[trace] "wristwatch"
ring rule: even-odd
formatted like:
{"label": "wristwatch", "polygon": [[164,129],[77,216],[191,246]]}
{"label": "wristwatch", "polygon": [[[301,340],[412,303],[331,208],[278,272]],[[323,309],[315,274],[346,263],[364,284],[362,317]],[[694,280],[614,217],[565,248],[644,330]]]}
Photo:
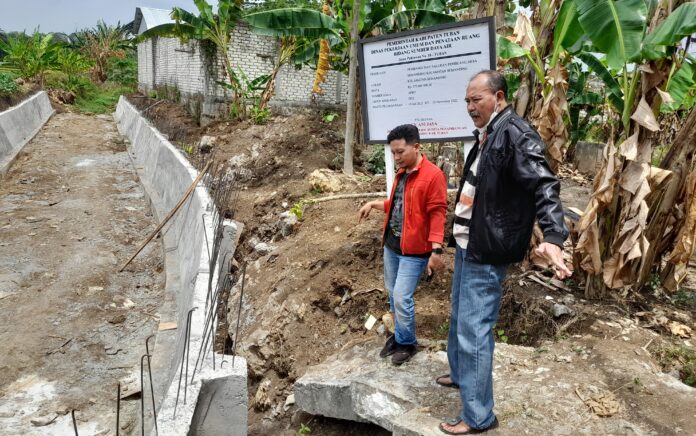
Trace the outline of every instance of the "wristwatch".
{"label": "wristwatch", "polygon": [[432,249],[432,253],[436,254],[441,255],[445,252],[444,251],[442,247],[437,247],[439,248],[434,248]]}

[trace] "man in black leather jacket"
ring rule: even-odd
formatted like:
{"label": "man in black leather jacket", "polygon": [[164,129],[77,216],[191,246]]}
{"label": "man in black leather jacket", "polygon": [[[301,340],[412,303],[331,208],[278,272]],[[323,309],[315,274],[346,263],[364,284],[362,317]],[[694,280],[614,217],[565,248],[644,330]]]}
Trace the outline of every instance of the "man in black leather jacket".
{"label": "man in black leather jacket", "polygon": [[507,85],[503,75],[495,71],[486,70],[475,75],[469,83],[466,96],[469,113],[477,128],[475,145],[467,157],[457,198],[452,236],[449,246],[456,246],[455,265],[452,287],[450,324],[448,340],[448,359],[451,373],[437,378],[437,384],[459,388],[463,407],[462,413],[450,422],[440,424],[440,429],[446,434],[467,434],[480,433],[498,426],[493,410],[492,370],[494,343],[493,328],[497,320],[504,278],[509,264],[522,260],[528,248],[535,218],[543,231],[544,240],[535,251],[555,267],[558,278],[565,278],[571,274],[562,258],[562,245],[568,234],[559,197],[560,184],[545,160],[543,142],[532,126],[518,116],[506,102]]}

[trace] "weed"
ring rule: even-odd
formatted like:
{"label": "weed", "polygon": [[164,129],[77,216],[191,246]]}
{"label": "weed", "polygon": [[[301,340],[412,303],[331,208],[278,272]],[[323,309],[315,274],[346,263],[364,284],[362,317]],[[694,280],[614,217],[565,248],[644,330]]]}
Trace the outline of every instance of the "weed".
{"label": "weed", "polygon": [[330,123],[334,121],[338,116],[338,114],[336,113],[330,112],[323,115],[322,116],[322,121],[325,123]]}
{"label": "weed", "polygon": [[534,350],[534,354],[537,355],[541,355],[542,353],[546,353],[548,352],[548,348],[544,347],[539,347]]}
{"label": "weed", "polygon": [[304,436],[312,432],[311,428],[307,425],[303,423],[300,423],[299,435]]}
{"label": "weed", "polygon": [[657,274],[652,274],[650,278],[647,283],[647,286],[653,293],[657,291],[662,288],[662,283],[659,275]]}
{"label": "weed", "polygon": [[447,320],[437,327],[436,332],[437,337],[443,338],[447,338],[448,337],[449,329],[449,323]]}
{"label": "weed", "polygon": [[290,213],[291,213],[296,216],[299,221],[303,220],[303,216],[304,208],[306,204],[303,200],[300,200],[300,201],[294,204],[290,209]]}
{"label": "weed", "polygon": [[498,340],[503,343],[508,343],[509,339],[507,335],[505,334],[505,330],[501,329],[499,329],[495,332],[497,333]]}
{"label": "weed", "polygon": [[678,307],[693,311],[696,311],[696,294],[693,290],[683,289],[679,289],[673,298],[673,303]]}
{"label": "weed", "polygon": [[696,387],[696,351],[681,345],[672,345],[660,348],[654,351],[660,363],[664,370],[676,369],[679,373],[681,380],[689,386]]}
{"label": "weed", "polygon": [[78,96],[75,102],[75,106],[78,111],[86,113],[86,112],[98,114],[108,113],[114,111],[120,95],[132,92],[131,88],[125,87],[118,85],[107,83],[101,86],[95,87],[88,91],[82,96]]}
{"label": "weed", "polygon": [[312,188],[310,190],[311,193],[314,194],[322,194],[323,192],[322,188],[319,186],[312,186]]}
{"label": "weed", "polygon": [[12,74],[6,73],[0,73],[0,96],[7,96],[15,94],[19,92],[19,87],[16,83]]}
{"label": "weed", "polygon": [[186,154],[190,156],[192,155],[194,150],[194,146],[191,144],[182,144],[182,149]]}
{"label": "weed", "polygon": [[384,149],[381,147],[375,147],[372,152],[368,158],[367,163],[367,170],[374,174],[385,174],[385,168]]}
{"label": "weed", "polygon": [[254,123],[258,125],[262,125],[267,123],[271,115],[271,112],[269,108],[265,108],[261,109],[256,106],[252,106],[249,110],[251,118]]}

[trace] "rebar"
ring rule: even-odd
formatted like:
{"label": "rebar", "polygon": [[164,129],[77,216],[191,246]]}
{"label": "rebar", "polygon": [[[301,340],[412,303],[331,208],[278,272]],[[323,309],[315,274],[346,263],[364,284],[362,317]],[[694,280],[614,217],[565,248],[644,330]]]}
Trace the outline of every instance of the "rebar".
{"label": "rebar", "polygon": [[75,436],[79,436],[77,426],[75,415],[75,411],[76,410],[72,409],[71,413]]}
{"label": "rebar", "polygon": [[119,436],[120,426],[120,408],[121,388],[121,384],[119,380],[117,387],[117,402],[116,423],[116,436]]}
{"label": "rebar", "polygon": [[141,402],[141,435],[144,436],[145,434],[145,423],[144,404],[145,398],[144,383],[143,378],[144,380],[144,359],[147,357],[149,360],[149,354],[141,355],[140,370],[141,368],[140,375],[141,399],[140,404]]}
{"label": "rebar", "polygon": [[242,269],[241,281],[239,301],[239,305],[238,314],[235,332],[235,336],[233,342],[232,365],[234,369],[234,363],[236,355],[236,348],[239,341],[238,336],[240,322],[241,316],[242,306],[244,291],[245,282],[246,268],[247,264],[244,262]]}
{"label": "rebar", "polygon": [[151,366],[151,355],[149,347],[149,340],[155,337],[154,334],[147,337],[145,342],[147,359],[149,380],[150,380],[150,387],[154,424],[156,435],[158,435],[157,413],[156,408],[156,403],[155,399]]}
{"label": "rebar", "polygon": [[[190,332],[191,316],[192,312],[196,310],[197,306],[188,311],[187,318],[185,329],[185,335],[182,353],[182,357],[180,365],[180,374],[174,408],[173,415],[173,420],[176,416],[176,410],[178,405],[181,383],[182,377],[183,375],[184,365],[186,366],[186,370],[188,373],[188,353],[190,337]],[[185,383],[185,391],[184,395],[186,396],[187,383]],[[185,365],[184,360],[187,360]],[[186,376],[187,379],[187,373]]]}

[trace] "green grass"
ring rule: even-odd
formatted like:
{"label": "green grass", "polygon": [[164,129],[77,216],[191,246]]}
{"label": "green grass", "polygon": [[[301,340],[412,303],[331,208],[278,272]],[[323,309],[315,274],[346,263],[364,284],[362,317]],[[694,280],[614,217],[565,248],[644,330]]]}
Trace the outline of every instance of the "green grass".
{"label": "green grass", "polygon": [[689,386],[696,387],[696,352],[689,348],[679,345],[670,346],[659,348],[655,352],[660,363],[664,369],[677,369],[683,382]]}
{"label": "green grass", "polygon": [[133,92],[132,87],[107,82],[94,87],[86,91],[83,96],[78,96],[75,101],[74,107],[78,112],[100,114],[109,113],[114,111],[120,95],[127,94]]}

